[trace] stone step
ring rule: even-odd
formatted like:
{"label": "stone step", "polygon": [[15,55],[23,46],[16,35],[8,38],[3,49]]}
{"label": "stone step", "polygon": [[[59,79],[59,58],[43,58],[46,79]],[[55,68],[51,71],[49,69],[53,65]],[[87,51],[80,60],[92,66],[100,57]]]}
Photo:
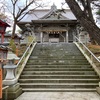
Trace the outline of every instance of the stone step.
{"label": "stone step", "polygon": [[95,71],[91,68],[25,68],[24,71]]}
{"label": "stone step", "polygon": [[81,61],[57,61],[59,62],[53,61],[54,62],[50,61],[43,61],[45,62],[40,61],[34,62],[36,61],[28,61],[27,64],[40,65],[68,65],[66,64],[71,65],[88,65],[89,64],[86,60],[85,62]]}
{"label": "stone step", "polygon": [[83,60],[77,59],[65,59],[67,60],[60,59],[62,60],[58,59],[53,60],[55,59],[39,59],[41,60],[37,59],[36,61],[36,59],[32,60],[34,59],[29,59],[28,64],[30,62],[34,63],[35,62],[40,62],[38,63],[43,62],[50,62],[61,63],[65,63],[69,62],[70,64],[70,62],[74,63],[78,62],[77,63],[79,62],[84,63],[88,63],[88,62],[85,58],[84,60],[82,59]]}
{"label": "stone step", "polygon": [[[52,52],[56,52],[57,50],[57,52],[61,51],[64,52],[62,51],[73,52],[80,52],[76,46],[72,47],[66,47],[68,48],[65,47],[66,45],[58,47],[55,46],[55,47],[50,46],[46,47],[41,47],[35,46],[37,47],[33,50],[35,51],[39,51],[44,52],[42,51],[46,52],[44,51]],[[75,45],[75,44],[74,43],[74,45]],[[73,51],[73,49],[74,49],[74,50]]]}
{"label": "stone step", "polygon": [[86,88],[52,88],[54,89],[50,88],[49,89],[47,88],[23,88],[23,90],[22,88],[23,92],[96,92],[96,88],[88,88],[90,89]]}
{"label": "stone step", "polygon": [[40,75],[58,75],[58,74],[62,75],[66,74],[64,75],[88,75],[93,74],[91,75],[95,74],[93,75],[97,74],[93,71],[23,71],[22,75],[23,74],[32,75],[37,75],[35,74]]}
{"label": "stone step", "polygon": [[79,83],[81,84],[75,83],[69,83],[71,84],[67,83],[27,83],[29,84],[25,83],[21,83],[20,86],[23,88],[94,88],[98,86],[98,84],[96,83]]}
{"label": "stone step", "polygon": [[80,56],[81,58],[82,54],[80,53],[76,53],[74,54],[70,53],[68,54],[62,53],[58,52],[60,53],[49,54],[51,53],[46,53],[42,54],[38,53],[39,54],[34,53],[36,54],[31,54],[30,58],[31,57],[33,56],[34,57],[45,58],[46,57],[51,58],[55,57],[53,58],[59,57],[68,58],[69,55],[69,57],[73,56],[77,56],[75,57]]}
{"label": "stone step", "polygon": [[67,43],[69,44],[63,43],[57,43],[51,44],[45,43],[47,44],[37,44],[30,57],[20,77],[19,81],[23,90],[23,92],[92,92],[96,91],[96,87],[98,87],[99,79],[99,78],[96,73],[92,67],[85,58],[75,45],[74,43]]}
{"label": "stone step", "polygon": [[66,56],[55,57],[51,57],[43,56],[45,57],[41,56],[43,57],[39,56],[30,56],[30,58],[28,59],[33,60],[48,60],[46,59],[51,60],[66,60],[70,59],[70,60],[74,59],[75,61],[75,59],[82,60],[86,60],[84,56],[80,55],[82,56],[68,56],[64,57]]}
{"label": "stone step", "polygon": [[24,67],[27,68],[92,68],[90,64],[86,65],[36,65],[28,64]]}
{"label": "stone step", "polygon": [[55,57],[57,58],[53,57],[52,58],[44,57],[40,57],[42,58],[38,57],[40,58],[36,58],[32,59],[34,58],[29,58],[29,61],[41,61],[46,62],[44,61],[53,62],[54,61],[59,62],[63,61],[64,62],[71,62],[69,61],[76,62],[74,61],[79,62],[88,62],[86,59],[82,58],[59,58]]}
{"label": "stone step", "polygon": [[19,82],[24,83],[98,83],[100,80],[98,79],[62,79],[58,78],[60,79],[19,79]]}
{"label": "stone step", "polygon": [[96,75],[21,75],[20,79],[55,79],[59,78],[66,79],[95,79],[100,78]]}

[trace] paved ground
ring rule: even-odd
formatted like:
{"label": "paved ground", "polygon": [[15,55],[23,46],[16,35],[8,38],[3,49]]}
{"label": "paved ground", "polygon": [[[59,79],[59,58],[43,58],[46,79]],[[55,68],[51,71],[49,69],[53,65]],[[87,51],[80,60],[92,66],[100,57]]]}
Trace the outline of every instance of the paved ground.
{"label": "paved ground", "polygon": [[18,98],[15,100],[100,100],[100,95],[95,92],[26,92],[24,93]]}

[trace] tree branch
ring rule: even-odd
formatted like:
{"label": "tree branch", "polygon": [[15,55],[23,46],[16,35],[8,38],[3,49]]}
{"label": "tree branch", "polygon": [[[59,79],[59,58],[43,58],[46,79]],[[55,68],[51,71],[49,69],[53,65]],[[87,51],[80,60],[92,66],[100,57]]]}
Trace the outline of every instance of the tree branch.
{"label": "tree branch", "polygon": [[20,11],[17,16],[17,20],[25,10],[27,10],[30,5],[33,4],[34,0],[32,1],[28,4],[22,9]]}
{"label": "tree branch", "polygon": [[18,22],[24,18],[29,12],[33,11],[39,7],[41,6],[39,5],[33,9],[28,10],[30,11],[24,12],[21,14],[21,18],[19,18],[17,22]]}

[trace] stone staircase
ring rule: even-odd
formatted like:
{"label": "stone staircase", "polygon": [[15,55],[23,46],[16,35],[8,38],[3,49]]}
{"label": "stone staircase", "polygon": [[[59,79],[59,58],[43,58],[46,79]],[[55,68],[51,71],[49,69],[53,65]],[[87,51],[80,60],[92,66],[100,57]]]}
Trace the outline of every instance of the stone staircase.
{"label": "stone staircase", "polygon": [[92,67],[81,53],[75,45],[74,43],[67,43],[69,44],[63,43],[56,43],[48,44],[50,43],[46,43],[44,44],[37,44],[30,57],[25,67],[23,72],[20,77],[19,81],[24,92],[69,92],[91,92],[96,91],[96,87],[98,86],[99,78],[95,72]]}

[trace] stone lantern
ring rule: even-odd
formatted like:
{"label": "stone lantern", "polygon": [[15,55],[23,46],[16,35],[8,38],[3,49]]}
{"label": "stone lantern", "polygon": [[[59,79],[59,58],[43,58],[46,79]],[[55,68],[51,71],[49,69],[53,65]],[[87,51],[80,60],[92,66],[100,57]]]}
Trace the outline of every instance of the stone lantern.
{"label": "stone lantern", "polygon": [[89,38],[88,34],[84,29],[82,26],[80,29],[79,39],[82,43],[86,44],[89,43]]}
{"label": "stone lantern", "polygon": [[[22,94],[22,88],[21,88],[19,83],[18,82],[18,81],[15,76],[15,69],[18,67],[16,66],[18,65],[14,64],[15,60],[19,60],[19,59],[15,54],[10,51],[10,53],[9,51],[7,57],[8,63],[4,66],[3,67],[6,71],[6,76],[4,80],[3,79],[3,84],[9,86],[9,88],[7,90],[7,95],[8,95],[7,99],[10,100],[15,100],[18,96]],[[5,91],[4,93],[6,93]]]}
{"label": "stone lantern", "polygon": [[2,99],[2,76],[3,78],[2,69],[2,65],[5,60],[6,62],[8,50],[9,49],[7,46],[1,45],[0,45],[0,99]]}
{"label": "stone lantern", "polygon": [[13,53],[10,51],[9,53],[8,51],[8,56],[7,57],[8,63],[2,68],[6,69],[6,76],[4,81],[3,82],[4,85],[12,85],[16,83],[17,83],[17,79],[15,77],[15,70],[17,67],[18,66],[14,64],[15,59],[16,60],[19,60],[19,57],[18,57]]}
{"label": "stone lantern", "polygon": [[31,34],[35,39],[35,35],[33,31],[34,29],[33,28],[35,27],[31,28],[31,25],[27,23],[26,25],[25,23],[26,30],[31,33]]}

